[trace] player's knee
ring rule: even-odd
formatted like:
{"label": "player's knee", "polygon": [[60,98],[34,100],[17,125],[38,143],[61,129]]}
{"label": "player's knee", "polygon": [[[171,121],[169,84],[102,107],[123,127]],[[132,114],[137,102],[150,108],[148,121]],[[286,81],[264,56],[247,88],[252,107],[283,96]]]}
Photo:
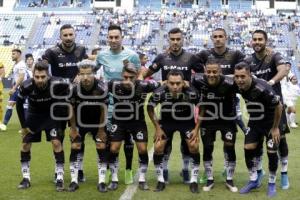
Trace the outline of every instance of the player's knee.
{"label": "player's knee", "polygon": [[72,149],[80,150],[81,146],[81,143],[72,143],[71,146]]}
{"label": "player's knee", "polygon": [[158,154],[163,154],[164,152],[164,145],[161,143],[155,143],[154,146],[154,151]]}
{"label": "player's knee", "polygon": [[22,146],[22,151],[25,152],[29,152],[31,148],[31,143],[23,143]]}
{"label": "player's knee", "polygon": [[199,144],[197,143],[192,144],[188,143],[188,148],[190,153],[198,153],[199,151]]}
{"label": "player's knee", "polygon": [[100,142],[101,143],[96,143],[96,148],[99,149],[105,149],[106,147],[106,143]]}
{"label": "player's knee", "polygon": [[139,154],[143,154],[147,153],[147,146],[145,145],[139,145],[138,148],[138,152]]}
{"label": "player's knee", "polygon": [[244,149],[248,150],[252,150],[256,149],[257,145],[257,143],[249,143],[251,144],[246,144],[244,145]]}
{"label": "player's knee", "polygon": [[111,143],[110,150],[111,153],[119,153],[120,145],[116,143]]}
{"label": "player's knee", "polygon": [[52,140],[52,145],[55,152],[58,152],[62,150],[62,146],[60,141],[58,140]]}

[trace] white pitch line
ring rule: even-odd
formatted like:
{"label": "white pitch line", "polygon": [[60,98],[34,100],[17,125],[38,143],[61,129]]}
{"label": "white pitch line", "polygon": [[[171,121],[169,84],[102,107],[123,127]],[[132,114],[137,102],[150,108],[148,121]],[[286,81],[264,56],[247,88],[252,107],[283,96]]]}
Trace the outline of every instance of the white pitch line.
{"label": "white pitch line", "polygon": [[[124,192],[119,199],[120,200],[131,200],[136,192],[138,185],[138,178],[139,174],[137,172],[134,177],[134,184],[128,186]],[[152,161],[153,157],[154,147],[152,147],[148,152],[149,160],[149,164]]]}

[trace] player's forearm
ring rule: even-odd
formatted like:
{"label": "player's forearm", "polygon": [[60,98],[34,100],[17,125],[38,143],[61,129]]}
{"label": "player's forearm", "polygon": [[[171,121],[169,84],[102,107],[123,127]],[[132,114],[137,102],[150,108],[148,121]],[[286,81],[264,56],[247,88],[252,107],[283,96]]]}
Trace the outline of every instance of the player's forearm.
{"label": "player's forearm", "polygon": [[202,119],[204,115],[204,109],[199,107],[199,114],[195,117],[197,117],[196,122],[195,129],[199,130],[201,125]]}
{"label": "player's forearm", "polygon": [[288,75],[289,71],[287,67],[285,65],[281,65],[277,67],[278,72],[277,73],[271,80],[275,81],[273,82],[275,83],[279,82]]}
{"label": "player's forearm", "polygon": [[76,127],[76,116],[74,110],[73,109],[71,110],[72,114],[71,112],[70,125],[71,130],[72,129],[76,129],[77,125]]}
{"label": "player's forearm", "polygon": [[274,116],[274,120],[272,128],[278,128],[279,126],[280,121],[282,112],[282,105],[280,102],[275,108]]}
{"label": "player's forearm", "polygon": [[154,107],[153,106],[149,106],[148,104],[147,108],[148,114],[151,121],[155,127],[156,128],[160,127],[160,126],[154,111]]}

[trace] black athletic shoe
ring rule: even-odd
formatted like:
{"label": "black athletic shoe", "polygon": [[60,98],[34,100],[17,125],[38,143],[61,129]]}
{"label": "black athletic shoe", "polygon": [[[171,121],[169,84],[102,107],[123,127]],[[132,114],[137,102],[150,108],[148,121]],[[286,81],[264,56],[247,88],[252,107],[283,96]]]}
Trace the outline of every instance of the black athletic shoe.
{"label": "black athletic shoe", "polygon": [[109,184],[108,189],[111,190],[116,190],[118,187],[118,182],[117,181],[113,181]]}
{"label": "black athletic shoe", "polygon": [[28,178],[23,178],[19,185],[18,184],[18,189],[26,189],[30,187],[31,186],[30,182]]}
{"label": "black athletic shoe", "polygon": [[149,187],[146,182],[139,182],[139,189],[142,190],[149,190]]}
{"label": "black athletic shoe", "polygon": [[61,192],[64,191],[64,185],[63,180],[58,179],[57,181],[56,179],[56,185],[55,183],[56,189],[57,192]]}
{"label": "black athletic shoe", "polygon": [[86,180],[86,178],[85,178],[83,170],[78,170],[78,182],[85,182]]}
{"label": "black athletic shoe", "polygon": [[199,193],[198,183],[194,182],[190,183],[189,187],[191,192],[194,193]]}
{"label": "black athletic shoe", "polygon": [[165,183],[163,182],[158,182],[156,186],[156,190],[155,188],[154,192],[159,192],[164,190],[165,188]]}
{"label": "black athletic shoe", "polygon": [[207,192],[211,190],[214,186],[214,180],[207,180],[207,182],[205,186],[203,187],[203,191]]}
{"label": "black athletic shoe", "polygon": [[98,191],[102,193],[107,192],[107,187],[105,183],[99,183],[97,186]]}
{"label": "black athletic shoe", "polygon": [[78,183],[74,182],[71,182],[68,189],[69,192],[75,192],[78,188],[79,190],[79,186]]}

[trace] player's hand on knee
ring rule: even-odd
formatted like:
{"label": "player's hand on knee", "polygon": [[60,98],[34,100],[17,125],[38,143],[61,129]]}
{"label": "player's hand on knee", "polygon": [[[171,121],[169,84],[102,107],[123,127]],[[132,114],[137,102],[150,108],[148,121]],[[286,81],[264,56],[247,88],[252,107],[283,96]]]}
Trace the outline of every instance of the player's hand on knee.
{"label": "player's hand on knee", "polygon": [[280,132],[278,126],[277,128],[273,128],[271,129],[272,139],[273,140],[275,144],[279,144],[280,140]]}
{"label": "player's hand on knee", "polygon": [[103,130],[99,130],[97,134],[96,138],[100,140],[101,142],[106,143],[107,140],[107,136],[105,131]]}
{"label": "player's hand on knee", "polygon": [[155,136],[155,141],[159,141],[165,139],[166,139],[166,135],[162,129],[161,128],[157,128],[159,129],[156,129]]}

